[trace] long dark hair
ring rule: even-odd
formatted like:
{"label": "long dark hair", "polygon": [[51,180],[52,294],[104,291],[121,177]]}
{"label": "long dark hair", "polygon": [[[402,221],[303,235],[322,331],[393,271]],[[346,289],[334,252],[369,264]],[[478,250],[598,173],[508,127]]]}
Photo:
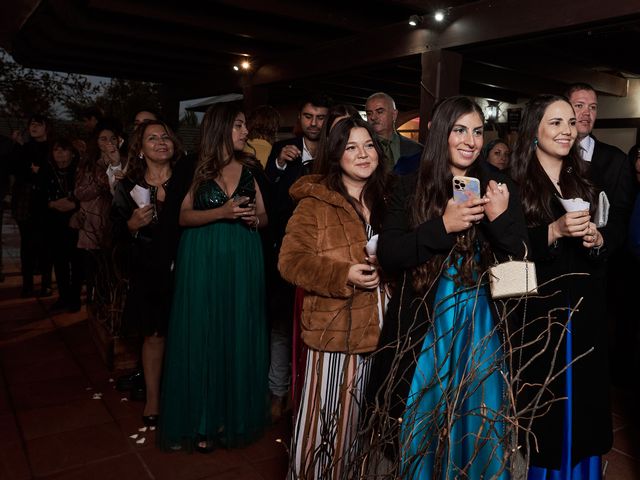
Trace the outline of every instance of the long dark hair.
{"label": "long dark hair", "polygon": [[[327,141],[327,155],[326,172],[319,172],[325,176],[325,183],[329,189],[340,193],[362,217],[362,205],[366,206],[371,213],[369,222],[375,231],[380,231],[384,211],[387,177],[382,149],[375,138],[375,134],[367,122],[358,117],[348,117],[341,120],[331,129]],[[346,190],[342,178],[343,171],[340,163],[350,136],[351,131],[356,128],[364,128],[370,135],[376,152],[378,156],[378,165],[374,172],[367,180],[358,199],[351,197]]]}
{"label": "long dark hair", "polygon": [[[410,214],[410,226],[416,228],[426,221],[443,215],[448,201],[452,196],[452,176],[450,164],[449,137],[457,120],[468,113],[477,113],[484,123],[484,116],[480,107],[472,100],[463,96],[454,96],[441,101],[434,110],[418,173],[417,185]],[[455,280],[460,284],[469,285],[474,283],[474,272],[477,268],[475,259],[476,227],[474,224],[464,235],[460,235],[453,255],[448,263],[461,261],[458,270],[458,275]],[[441,272],[446,255],[436,255],[429,261],[413,270],[413,285],[417,292],[424,292]],[[470,176],[480,176],[480,163],[477,159],[466,173]],[[483,245],[481,250],[484,256],[487,247]]]}
{"label": "long dark hair", "polygon": [[215,179],[226,165],[234,159],[251,168],[260,168],[259,163],[254,156],[248,153],[234,151],[232,136],[233,127],[236,118],[243,110],[240,104],[235,102],[223,102],[212,105],[207,111],[202,122],[200,133],[200,141],[198,159],[191,188],[195,190],[206,181]]}
{"label": "long dark hair", "polygon": [[[538,160],[536,155],[538,130],[546,109],[553,103],[560,101],[564,102],[571,106],[566,98],[558,95],[542,94],[531,99],[525,108],[520,126],[518,138],[513,151],[509,169],[512,178],[518,184],[524,213],[529,225],[541,225],[552,222],[555,218],[551,207],[558,193]],[[592,183],[588,180],[587,165],[580,157],[577,139],[568,154],[564,159],[559,180],[559,185],[565,198],[581,197],[595,208],[596,191]]]}
{"label": "long dark hair", "polygon": [[346,104],[338,104],[330,107],[324,121],[321,131],[315,158],[314,159],[312,169],[312,173],[319,174],[326,174],[328,167],[327,163],[328,147],[328,138],[332,125],[337,118],[345,116],[357,117],[361,118],[357,110],[353,106]]}
{"label": "long dark hair", "polygon": [[136,127],[132,133],[130,139],[130,143],[128,153],[127,170],[126,174],[129,179],[136,183],[140,182],[144,177],[147,167],[146,159],[140,157],[146,131],[149,126],[156,125],[162,126],[172,141],[174,146],[174,155],[171,161],[171,169],[182,156],[182,146],[180,141],[172,130],[165,122],[158,120],[146,120]]}

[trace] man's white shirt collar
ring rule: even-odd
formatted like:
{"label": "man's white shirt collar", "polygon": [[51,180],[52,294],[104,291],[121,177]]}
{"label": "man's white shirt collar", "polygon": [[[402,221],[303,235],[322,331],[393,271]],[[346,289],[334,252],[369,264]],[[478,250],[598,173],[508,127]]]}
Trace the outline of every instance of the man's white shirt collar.
{"label": "man's white shirt collar", "polygon": [[595,141],[589,134],[579,142],[580,152],[582,159],[588,162],[591,162],[594,151]]}

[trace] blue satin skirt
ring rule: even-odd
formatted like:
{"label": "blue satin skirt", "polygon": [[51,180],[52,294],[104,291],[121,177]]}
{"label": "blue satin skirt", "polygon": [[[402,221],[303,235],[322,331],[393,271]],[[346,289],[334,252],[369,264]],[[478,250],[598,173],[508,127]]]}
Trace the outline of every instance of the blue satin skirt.
{"label": "blue satin skirt", "polygon": [[401,462],[401,479],[508,478],[507,462],[504,458],[504,425],[500,420],[505,413],[504,392],[508,386],[502,374],[504,364],[501,333],[495,328],[484,286],[461,290],[451,279],[456,270],[453,266],[440,278],[436,294],[433,323],[424,341],[412,381],[400,432]]}
{"label": "blue satin skirt", "polygon": [[568,366],[566,373],[565,389],[567,400],[564,402],[565,406],[565,411],[563,427],[563,448],[561,469],[557,470],[534,466],[529,467],[528,480],[600,480],[602,476],[601,456],[593,456],[582,459],[572,467],[573,462],[572,455],[572,414],[573,384],[572,367],[571,363],[573,359],[572,346],[572,321],[569,320],[566,336],[566,342],[565,361]]}

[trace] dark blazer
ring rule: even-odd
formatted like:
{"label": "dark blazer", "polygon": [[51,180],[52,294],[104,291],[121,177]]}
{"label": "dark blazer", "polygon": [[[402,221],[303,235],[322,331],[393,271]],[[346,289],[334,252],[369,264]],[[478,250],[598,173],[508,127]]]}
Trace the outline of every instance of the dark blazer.
{"label": "dark blazer", "polygon": [[282,170],[278,169],[276,165],[276,158],[284,147],[288,145],[294,145],[303,151],[303,137],[296,137],[291,139],[280,141],[274,144],[266,165],[265,170],[267,177],[272,182],[272,192],[273,210],[269,216],[269,221],[276,243],[276,251],[279,251],[280,246],[285,233],[286,225],[294,210],[294,203],[289,194],[290,187],[302,176],[309,173],[309,169],[310,165],[303,165],[301,157],[287,163],[286,169]]}
{"label": "dark blazer", "polygon": [[400,156],[395,164],[393,171],[399,175],[405,175],[417,171],[418,169],[423,150],[423,146],[419,143],[400,135]]}
{"label": "dark blazer", "polygon": [[610,202],[609,222],[605,228],[607,242],[606,246],[610,253],[616,251],[625,244],[629,220],[632,212],[636,193],[635,174],[625,154],[618,148],[599,141],[596,138],[591,164],[591,177],[600,191],[604,190]]}

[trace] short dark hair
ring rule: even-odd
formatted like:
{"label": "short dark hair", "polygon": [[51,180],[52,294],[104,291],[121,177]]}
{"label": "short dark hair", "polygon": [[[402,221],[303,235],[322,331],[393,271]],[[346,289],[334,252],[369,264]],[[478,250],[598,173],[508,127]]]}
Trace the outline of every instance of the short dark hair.
{"label": "short dark hair", "polygon": [[299,112],[303,109],[305,105],[310,104],[316,107],[330,108],[333,104],[333,99],[330,97],[322,93],[313,93],[302,98],[299,104]]}
{"label": "short dark hair", "polygon": [[582,90],[592,91],[596,94],[596,90],[590,84],[582,82],[578,82],[576,83],[570,84],[567,88],[564,94],[564,95],[568,100],[574,92]]}
{"label": "short dark hair", "polygon": [[49,124],[49,120],[45,115],[39,114],[33,114],[28,118],[27,125],[28,125],[33,122],[40,123],[44,124],[48,126]]}
{"label": "short dark hair", "polygon": [[89,118],[94,117],[98,120],[100,121],[104,116],[104,115],[102,111],[99,107],[95,106],[90,106],[84,109],[81,111],[82,118]]}

